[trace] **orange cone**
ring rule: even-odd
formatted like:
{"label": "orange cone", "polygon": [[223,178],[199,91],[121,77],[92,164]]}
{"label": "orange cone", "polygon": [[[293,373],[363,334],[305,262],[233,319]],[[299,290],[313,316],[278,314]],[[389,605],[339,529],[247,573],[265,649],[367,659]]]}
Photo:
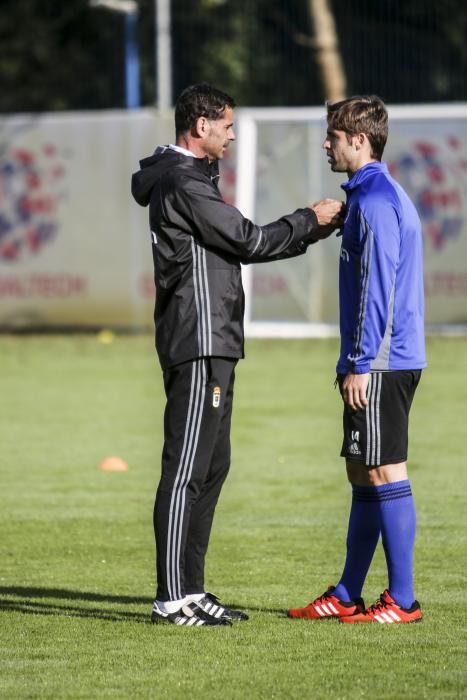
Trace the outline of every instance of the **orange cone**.
{"label": "orange cone", "polygon": [[109,456],[102,460],[99,466],[100,470],[107,471],[119,472],[128,471],[128,464],[124,460],[119,457],[115,456]]}

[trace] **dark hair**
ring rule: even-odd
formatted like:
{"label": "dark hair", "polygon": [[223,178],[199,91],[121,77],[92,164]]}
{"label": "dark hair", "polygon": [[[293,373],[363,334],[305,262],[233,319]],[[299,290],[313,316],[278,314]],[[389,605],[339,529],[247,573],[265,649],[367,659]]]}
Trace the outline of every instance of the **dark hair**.
{"label": "dark hair", "polygon": [[183,90],[177,100],[175,107],[175,127],[177,136],[187,131],[193,127],[199,117],[206,117],[207,119],[216,120],[222,118],[224,111],[226,107],[235,108],[235,101],[226,93],[206,83],[201,83],[190,86]]}
{"label": "dark hair", "polygon": [[388,114],[383,101],[375,95],[365,96],[358,95],[333,104],[327,104],[327,116],[328,126],[333,129],[343,131],[351,137],[361,132],[367,135],[372,151],[371,156],[377,160],[381,160],[388,134]]}

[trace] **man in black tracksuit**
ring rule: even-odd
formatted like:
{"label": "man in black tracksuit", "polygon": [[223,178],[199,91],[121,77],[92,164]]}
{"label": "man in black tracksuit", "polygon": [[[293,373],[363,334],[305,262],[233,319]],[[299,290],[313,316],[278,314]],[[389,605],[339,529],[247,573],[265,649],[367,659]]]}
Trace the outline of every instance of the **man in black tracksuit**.
{"label": "man in black tracksuit", "polygon": [[155,320],[156,346],[162,369],[167,400],[164,419],[164,442],[161,477],[156,496],[154,518],[157,558],[157,592],[152,614],[152,622],[166,622],[190,626],[229,624],[232,619],[248,619],[244,612],[229,609],[204,588],[204,564],[215,507],[230,464],[230,430],[235,364],[244,354],[243,316],[244,302],[240,264],[289,258],[304,253],[309,244],[326,237],[340,224],[341,202],[323,200],[310,208],[301,209],[263,227],[256,226],[232,206],[225,203],[218,189],[218,161],[235,136],[233,130],[233,99],[210,85],[200,84],[186,89],[179,97],[175,110],[176,144],[157,148],[153,155],[141,161],[141,169],[132,176],[132,194],[140,205],[149,207],[156,290]]}

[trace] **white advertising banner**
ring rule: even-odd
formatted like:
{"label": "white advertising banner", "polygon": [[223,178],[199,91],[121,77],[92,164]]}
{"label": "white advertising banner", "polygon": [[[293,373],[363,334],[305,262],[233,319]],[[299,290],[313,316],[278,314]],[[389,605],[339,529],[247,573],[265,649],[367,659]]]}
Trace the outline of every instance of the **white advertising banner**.
{"label": "white advertising banner", "polygon": [[[154,299],[153,269],[147,210],[136,205],[130,194],[130,174],[137,169],[139,159],[151,154],[156,146],[173,141],[173,114],[161,115],[153,110],[138,110],[13,116],[0,118],[0,328],[94,327],[151,328]],[[390,109],[390,136],[385,154],[392,173],[410,194],[421,216],[424,234],[427,324],[467,324],[467,105],[438,107],[402,107]],[[222,165],[222,187],[225,197],[256,222],[264,224],[324,196],[343,197],[341,175],[330,172],[321,146],[325,131],[324,109],[237,110],[238,141]],[[337,274],[340,240],[334,236],[295,260],[243,268],[247,298],[247,330],[283,328],[285,334],[308,334],[311,326],[338,324]]]}
{"label": "white advertising banner", "polygon": [[[424,236],[424,258],[427,325],[467,324],[467,105],[403,107],[390,109],[390,133],[384,157],[393,175],[404,187],[416,206],[421,218]],[[297,207],[304,206],[324,196],[346,199],[340,187],[346,174],[331,173],[322,146],[326,130],[324,108],[307,110],[246,110],[242,116],[246,123],[244,131],[250,142],[250,148],[243,146],[242,154],[252,153],[250,167],[243,167],[247,183],[239,180],[239,206],[258,222],[264,224]],[[307,255],[293,260],[255,266],[245,272],[249,294],[249,330],[253,333],[281,334],[280,323],[285,334],[289,333],[291,324],[301,324],[305,336],[313,324],[338,324],[337,282],[340,239],[333,237],[325,242],[311,247]]]}
{"label": "white advertising banner", "polygon": [[146,211],[135,205],[130,194],[130,176],[138,167],[138,159],[150,154],[158,144],[173,140],[172,116],[162,120],[149,110],[135,113],[125,112],[86,113],[2,118],[0,124],[0,327],[91,327],[108,325],[125,327],[151,325],[154,296],[150,239]]}

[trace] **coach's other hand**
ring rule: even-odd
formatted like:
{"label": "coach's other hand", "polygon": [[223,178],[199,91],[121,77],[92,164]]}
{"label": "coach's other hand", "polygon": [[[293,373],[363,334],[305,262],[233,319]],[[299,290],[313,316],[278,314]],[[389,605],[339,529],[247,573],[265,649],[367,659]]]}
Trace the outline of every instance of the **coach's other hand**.
{"label": "coach's other hand", "polygon": [[342,227],[344,222],[343,217],[345,205],[342,201],[335,200],[330,198],[326,198],[315,203],[310,207],[316,215],[319,227],[314,233],[314,238],[318,240],[326,238],[336,229]]}

